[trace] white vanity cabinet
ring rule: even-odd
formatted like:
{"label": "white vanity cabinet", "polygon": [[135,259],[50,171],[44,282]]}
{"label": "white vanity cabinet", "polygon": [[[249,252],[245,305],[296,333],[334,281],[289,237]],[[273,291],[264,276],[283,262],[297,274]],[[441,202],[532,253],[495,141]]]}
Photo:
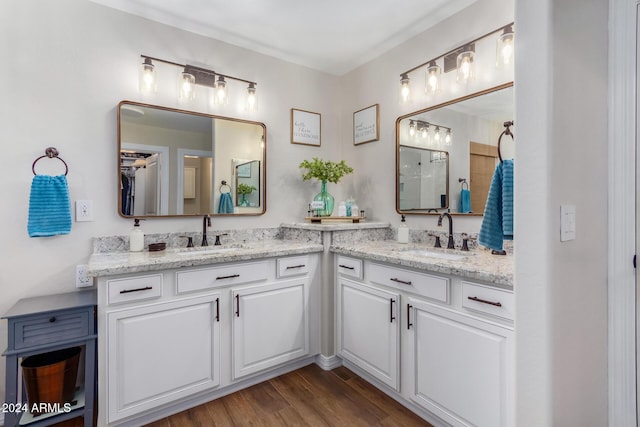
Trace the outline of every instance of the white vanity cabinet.
{"label": "white vanity cabinet", "polygon": [[407,352],[407,392],[411,400],[454,426],[472,426],[505,427],[513,425],[513,376],[513,329],[494,322],[485,321],[449,308],[441,307],[419,298],[408,297],[406,306],[408,335],[404,348]]}
{"label": "white vanity cabinet", "polygon": [[343,278],[338,278],[338,287],[337,310],[338,321],[337,342],[338,355],[350,361],[382,382],[395,390],[399,390],[399,321],[398,316],[399,312],[400,296],[397,292],[391,292]]}
{"label": "white vanity cabinet", "polygon": [[[514,424],[514,359],[513,294],[511,290],[497,288],[486,283],[477,283],[457,276],[441,274],[340,255],[336,257],[336,346],[346,365],[362,372],[365,377],[390,387],[387,391],[406,401],[408,405],[436,424],[442,421],[454,426],[473,426],[506,427]],[[359,266],[362,272],[356,278],[353,274]]]}
{"label": "white vanity cabinet", "polygon": [[169,269],[156,272],[100,277],[97,281],[98,291],[99,355],[99,425],[141,425],[153,420],[159,412],[165,416],[228,393],[224,388],[231,387],[235,390],[297,367],[320,350],[320,328],[318,254],[300,255]]}
{"label": "white vanity cabinet", "polygon": [[109,421],[115,421],[219,385],[220,379],[220,349],[219,292],[168,302],[148,304],[139,307],[112,311],[107,314],[107,335],[108,349],[106,362],[108,389],[108,405]]}

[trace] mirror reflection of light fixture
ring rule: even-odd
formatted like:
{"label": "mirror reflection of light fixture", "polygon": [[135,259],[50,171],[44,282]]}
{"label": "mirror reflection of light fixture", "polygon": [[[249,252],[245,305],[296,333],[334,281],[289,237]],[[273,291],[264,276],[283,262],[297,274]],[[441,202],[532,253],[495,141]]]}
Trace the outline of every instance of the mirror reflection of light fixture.
{"label": "mirror reflection of light fixture", "polygon": [[426,78],[425,93],[428,95],[434,95],[440,92],[440,80],[441,70],[435,60],[430,62],[426,72]]}
{"label": "mirror reflection of light fixture", "polygon": [[421,137],[426,140],[427,140],[428,143],[429,133],[429,125],[427,124],[423,126],[421,132]]}
{"label": "mirror reflection of light fixture", "polygon": [[474,78],[474,61],[475,53],[470,46],[465,46],[462,51],[457,57],[457,81],[462,84],[465,84]]}
{"label": "mirror reflection of light fixture", "polygon": [[150,58],[145,58],[140,68],[139,89],[141,93],[146,94],[155,93],[157,90],[155,72],[155,68]]}
{"label": "mirror reflection of light fixture", "polygon": [[402,76],[401,74],[400,87],[400,102],[402,103],[406,103],[410,102],[411,96],[410,84],[410,80],[407,74],[403,74]]}
{"label": "mirror reflection of light fixture", "polygon": [[187,65],[145,55],[141,55],[144,60],[140,67],[139,84],[139,91],[144,94],[156,92],[156,82],[155,69],[153,61],[159,62],[182,68],[183,70],[179,77],[178,90],[178,97],[181,102],[189,101],[195,98],[196,86],[200,85],[213,89],[213,94],[211,98],[211,104],[227,104],[229,98],[228,93],[229,89],[228,84],[228,80],[238,81],[248,85],[247,92],[247,98],[245,101],[245,110],[250,111],[257,111],[258,106],[258,102],[256,90],[257,83],[236,77],[221,74],[209,69],[191,65]]}
{"label": "mirror reflection of light fixture", "polygon": [[413,137],[416,133],[416,125],[414,121],[412,120],[410,120],[409,127],[409,133],[410,137]]}
{"label": "mirror reflection of light fixture", "polygon": [[434,140],[436,143],[440,142],[441,137],[440,128],[439,126],[436,126],[434,134]]}
{"label": "mirror reflection of light fixture", "polygon": [[250,112],[254,112],[257,111],[257,99],[256,88],[255,83],[252,82],[248,84],[247,91],[246,100],[245,107],[246,105],[246,110]]}
{"label": "mirror reflection of light fixture", "polygon": [[446,131],[445,138],[445,145],[450,146],[452,145],[452,140],[451,129],[449,129]]}
{"label": "mirror reflection of light fixture", "polygon": [[513,58],[514,50],[514,34],[512,25],[509,25],[504,28],[503,33],[499,37],[496,44],[496,64],[498,67],[508,65],[512,62]]}
{"label": "mirror reflection of light fixture", "polygon": [[180,74],[178,83],[179,87],[178,99],[183,102],[187,102],[193,100],[195,97],[195,76],[189,73],[185,70]]}

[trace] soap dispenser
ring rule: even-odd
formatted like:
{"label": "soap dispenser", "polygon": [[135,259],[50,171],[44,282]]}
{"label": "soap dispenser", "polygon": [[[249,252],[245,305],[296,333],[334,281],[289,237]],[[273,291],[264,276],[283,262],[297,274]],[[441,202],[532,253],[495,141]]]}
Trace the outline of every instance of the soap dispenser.
{"label": "soap dispenser", "polygon": [[144,246],[144,234],[140,227],[140,219],[134,219],[134,226],[130,233],[129,241],[130,247],[130,252],[138,252],[143,250]]}
{"label": "soap dispenser", "polygon": [[404,215],[402,215],[401,218],[401,223],[397,231],[397,239],[399,243],[402,243],[407,244],[409,241],[409,229],[406,224]]}

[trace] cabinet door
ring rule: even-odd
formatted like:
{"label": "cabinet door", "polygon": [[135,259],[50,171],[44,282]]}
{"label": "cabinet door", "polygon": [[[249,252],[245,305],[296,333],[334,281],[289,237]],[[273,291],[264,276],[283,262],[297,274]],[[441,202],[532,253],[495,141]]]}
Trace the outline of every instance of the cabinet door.
{"label": "cabinet door", "polygon": [[219,385],[220,353],[219,293],[204,296],[110,312],[107,315],[107,331],[108,411],[109,423]]}
{"label": "cabinet door", "polygon": [[297,279],[273,284],[233,289],[232,294],[234,311],[233,318],[233,371],[235,379],[296,359],[309,353],[308,279]]}
{"label": "cabinet door", "polygon": [[494,323],[489,323],[410,297],[407,306],[408,314],[410,371],[409,375],[410,399],[455,426],[469,426],[504,427],[513,425],[513,329]]}
{"label": "cabinet door", "polygon": [[392,388],[398,390],[399,364],[399,294],[390,292],[344,279],[339,279],[338,312],[338,354],[369,373]]}

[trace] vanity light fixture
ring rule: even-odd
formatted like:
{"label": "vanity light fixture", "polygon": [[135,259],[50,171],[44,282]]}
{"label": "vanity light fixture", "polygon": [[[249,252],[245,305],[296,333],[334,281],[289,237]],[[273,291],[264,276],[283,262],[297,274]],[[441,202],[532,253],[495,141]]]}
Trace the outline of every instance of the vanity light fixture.
{"label": "vanity light fixture", "polygon": [[447,146],[451,146],[452,144],[452,133],[451,129],[449,129],[446,131],[445,138],[445,145]]}
{"label": "vanity light fixture", "polygon": [[[452,129],[446,126],[421,120],[410,120],[409,129],[410,136],[418,135],[424,140],[425,140],[427,145],[431,145],[433,143],[439,143],[444,140],[444,144],[448,146],[452,145]],[[411,133],[412,125],[415,130],[413,135]],[[434,131],[432,136],[430,130],[433,126]],[[444,137],[442,135],[443,131],[445,132]]]}
{"label": "vanity light fixture", "polygon": [[182,64],[158,58],[145,55],[140,55],[144,60],[140,67],[139,85],[140,91],[145,94],[155,92],[156,90],[156,73],[154,61],[179,67],[182,69],[178,77],[178,99],[182,102],[189,101],[195,98],[196,94],[197,86],[204,86],[208,88],[212,91],[212,104],[221,105],[227,104],[229,99],[229,80],[242,82],[248,85],[247,92],[247,98],[245,102],[245,110],[252,112],[257,111],[257,83],[255,82],[232,76],[221,74],[209,69],[187,64]]}
{"label": "vanity light fixture", "polygon": [[[400,103],[407,103],[411,101],[410,86],[410,74],[425,67],[425,95],[433,96],[442,90],[442,73],[447,73],[456,69],[458,83],[465,84],[474,78],[476,61],[482,62],[485,58],[476,58],[476,44],[490,38],[495,38],[496,48],[496,64],[501,65],[508,65],[513,63],[514,47],[514,24],[513,22],[488,33],[448,52],[414,67],[400,74]],[[442,68],[438,64],[441,60]]]}
{"label": "vanity light fixture", "polygon": [[496,64],[498,67],[502,66],[509,65],[513,59],[514,51],[514,34],[512,25],[508,25],[503,29],[503,33],[499,37],[496,44]]}
{"label": "vanity light fixture", "polygon": [[416,132],[416,123],[412,120],[410,120],[409,127],[409,133],[410,137],[411,137],[415,136]]}

